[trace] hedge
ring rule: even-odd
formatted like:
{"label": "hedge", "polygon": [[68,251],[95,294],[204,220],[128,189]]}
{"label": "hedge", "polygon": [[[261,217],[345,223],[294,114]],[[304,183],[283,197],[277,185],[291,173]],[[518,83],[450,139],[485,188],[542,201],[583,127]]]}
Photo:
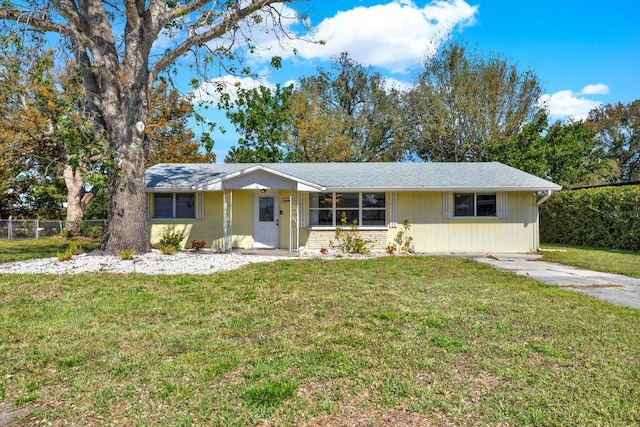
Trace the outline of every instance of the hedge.
{"label": "hedge", "polygon": [[551,198],[540,206],[540,238],[542,242],[551,243],[640,251],[640,184],[618,187],[600,187],[569,191],[563,191],[553,194]]}

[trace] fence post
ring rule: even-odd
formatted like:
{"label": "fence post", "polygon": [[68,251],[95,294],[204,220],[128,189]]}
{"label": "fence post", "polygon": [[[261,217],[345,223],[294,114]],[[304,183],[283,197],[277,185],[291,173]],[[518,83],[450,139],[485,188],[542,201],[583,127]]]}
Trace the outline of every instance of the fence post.
{"label": "fence post", "polygon": [[39,239],[39,219],[36,219],[35,222],[35,238],[36,240]]}

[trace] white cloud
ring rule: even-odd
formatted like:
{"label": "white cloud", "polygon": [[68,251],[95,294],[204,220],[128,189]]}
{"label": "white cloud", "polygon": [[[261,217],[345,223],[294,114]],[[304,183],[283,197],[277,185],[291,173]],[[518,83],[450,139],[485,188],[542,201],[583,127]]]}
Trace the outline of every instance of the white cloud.
{"label": "white cloud", "polygon": [[588,94],[583,89],[582,93],[575,93],[570,90],[565,90],[550,94],[541,95],[539,102],[546,105],[549,111],[551,118],[556,119],[567,119],[582,120],[586,118],[591,110],[601,105],[601,102],[592,100],[581,96],[581,94]]}
{"label": "white cloud", "polygon": [[605,95],[609,94],[609,88],[607,85],[603,84],[591,84],[584,87],[581,92],[584,95]]}
{"label": "white cloud", "polygon": [[414,85],[416,84],[405,81],[399,80],[392,78],[385,78],[385,86],[388,90],[393,88],[401,92],[407,92],[416,86]]}
{"label": "white cloud", "polygon": [[294,48],[299,58],[310,60],[318,59],[325,60],[346,51],[360,64],[377,66],[393,72],[406,72],[408,68],[417,64],[427,55],[435,52],[442,41],[447,39],[454,30],[474,24],[478,7],[470,5],[462,0],[435,0],[420,8],[411,0],[395,0],[386,4],[367,7],[359,7],[339,12],[334,16],[325,19],[314,28],[314,35],[317,40],[324,40],[326,44],[318,44],[297,40],[290,41],[286,46],[282,46],[282,41],[270,43],[270,55],[278,55],[284,58],[292,58]]}
{"label": "white cloud", "polygon": [[239,87],[240,88],[247,90],[263,86],[273,89],[275,85],[265,80],[260,80],[250,77],[241,77],[230,75],[226,75],[218,78],[207,81],[200,85],[191,96],[195,103],[206,103],[215,104],[219,101],[221,93],[228,93],[232,100],[236,98]]}

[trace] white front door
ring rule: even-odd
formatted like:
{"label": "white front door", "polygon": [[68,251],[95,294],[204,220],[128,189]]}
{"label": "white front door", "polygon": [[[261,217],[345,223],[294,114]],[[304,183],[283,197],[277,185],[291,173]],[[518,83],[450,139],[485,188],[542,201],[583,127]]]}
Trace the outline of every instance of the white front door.
{"label": "white front door", "polygon": [[256,191],[254,198],[254,223],[253,230],[254,248],[279,248],[279,212],[278,195],[277,191],[268,191],[264,192]]}

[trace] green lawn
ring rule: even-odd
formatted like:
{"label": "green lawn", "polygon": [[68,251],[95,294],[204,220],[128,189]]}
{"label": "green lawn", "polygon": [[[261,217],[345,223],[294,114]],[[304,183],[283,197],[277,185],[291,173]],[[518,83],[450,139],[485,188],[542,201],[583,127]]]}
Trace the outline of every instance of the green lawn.
{"label": "green lawn", "polygon": [[408,425],[444,425],[619,426],[640,424],[640,311],[615,306],[459,258],[413,257],[384,257],[364,260],[282,260],[204,276],[80,275],[0,275],[0,401],[33,408],[25,423],[47,422],[56,425],[263,425]]}
{"label": "green lawn", "polygon": [[640,278],[640,252],[633,252],[609,250],[596,248],[565,246],[545,244],[542,249],[550,249],[541,252],[545,260],[603,272],[612,273],[623,274],[631,277]]}
{"label": "green lawn", "polygon": [[[16,261],[22,261],[30,259],[40,258],[55,257],[59,251],[62,253],[69,247],[70,240],[59,236],[36,239],[16,240],[0,240],[0,263]],[[87,252],[96,248],[100,243],[99,239],[79,238],[74,240]]]}

